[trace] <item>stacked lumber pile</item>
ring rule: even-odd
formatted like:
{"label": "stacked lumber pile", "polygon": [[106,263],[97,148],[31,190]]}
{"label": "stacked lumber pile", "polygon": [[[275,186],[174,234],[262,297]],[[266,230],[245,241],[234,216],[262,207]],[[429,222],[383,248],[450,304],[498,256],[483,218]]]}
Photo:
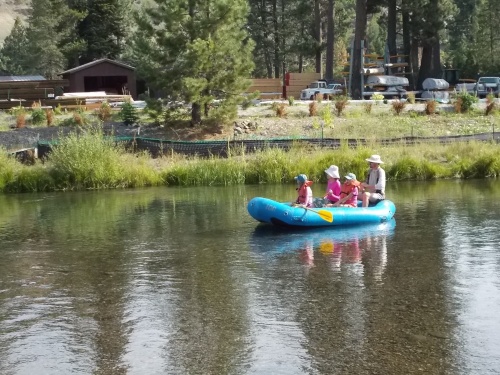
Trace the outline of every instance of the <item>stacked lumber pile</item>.
{"label": "stacked lumber pile", "polygon": [[0,81],[0,109],[8,109],[17,106],[31,107],[34,102],[42,102],[47,99],[54,99],[56,95],[64,90],[69,84],[68,80],[38,80],[34,81]]}
{"label": "stacked lumber pile", "polygon": [[259,94],[259,99],[279,99],[282,97],[283,93],[282,83],[282,79],[278,78],[262,78],[260,79],[252,79],[252,84],[248,90],[247,88],[247,93],[251,93],[259,91],[260,95]]}
{"label": "stacked lumber pile", "polygon": [[286,83],[286,98],[293,97],[296,99],[300,99],[300,92],[307,87],[310,83],[321,79],[321,73],[286,73],[285,81]]}

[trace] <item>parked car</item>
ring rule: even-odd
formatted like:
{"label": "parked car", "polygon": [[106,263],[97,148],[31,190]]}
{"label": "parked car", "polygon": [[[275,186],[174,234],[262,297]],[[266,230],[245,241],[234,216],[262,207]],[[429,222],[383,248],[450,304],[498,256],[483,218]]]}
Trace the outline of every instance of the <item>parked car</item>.
{"label": "parked car", "polygon": [[342,85],[337,83],[331,83],[329,84],[328,85],[328,89],[331,90],[333,96],[334,95],[338,95],[343,94],[344,90]]}
{"label": "parked car", "polygon": [[489,94],[499,95],[500,91],[500,77],[480,77],[477,82],[474,88],[474,92],[476,96],[480,98],[485,97]]}
{"label": "parked car", "polygon": [[319,80],[311,83],[307,87],[307,88],[301,91],[300,98],[302,100],[315,100],[316,95],[320,94],[324,99],[328,99],[328,96],[341,94],[343,90],[341,85],[335,83],[327,84],[327,82],[323,80]]}

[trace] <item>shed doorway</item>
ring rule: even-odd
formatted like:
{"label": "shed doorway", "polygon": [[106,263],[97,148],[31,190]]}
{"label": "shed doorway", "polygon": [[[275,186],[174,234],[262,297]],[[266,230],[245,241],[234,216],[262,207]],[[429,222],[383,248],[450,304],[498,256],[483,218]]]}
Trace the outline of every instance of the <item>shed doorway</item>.
{"label": "shed doorway", "polygon": [[85,76],[84,79],[84,84],[85,92],[100,91],[104,91],[108,94],[123,94],[123,90],[127,88],[127,76]]}

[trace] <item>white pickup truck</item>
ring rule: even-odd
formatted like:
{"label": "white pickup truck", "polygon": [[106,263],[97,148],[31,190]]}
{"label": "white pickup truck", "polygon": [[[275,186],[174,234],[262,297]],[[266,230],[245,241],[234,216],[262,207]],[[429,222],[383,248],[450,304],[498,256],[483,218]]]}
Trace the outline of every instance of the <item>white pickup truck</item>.
{"label": "white pickup truck", "polygon": [[318,94],[322,95],[323,99],[327,99],[331,95],[337,95],[342,93],[342,85],[333,83],[328,85],[326,81],[315,81],[308,85],[307,88],[301,91],[300,98],[302,100],[314,100]]}

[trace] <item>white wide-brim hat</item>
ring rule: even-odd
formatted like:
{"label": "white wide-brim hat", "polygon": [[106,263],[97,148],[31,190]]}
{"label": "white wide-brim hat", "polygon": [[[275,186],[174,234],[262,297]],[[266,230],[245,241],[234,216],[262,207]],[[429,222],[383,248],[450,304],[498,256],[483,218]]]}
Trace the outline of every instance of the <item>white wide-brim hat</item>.
{"label": "white wide-brim hat", "polygon": [[340,178],[339,172],[339,168],[337,166],[333,165],[331,165],[327,170],[326,168],[325,173],[328,175],[333,178]]}
{"label": "white wide-brim hat", "polygon": [[371,155],[370,158],[364,159],[367,161],[373,163],[382,164],[384,163],[379,155]]}

